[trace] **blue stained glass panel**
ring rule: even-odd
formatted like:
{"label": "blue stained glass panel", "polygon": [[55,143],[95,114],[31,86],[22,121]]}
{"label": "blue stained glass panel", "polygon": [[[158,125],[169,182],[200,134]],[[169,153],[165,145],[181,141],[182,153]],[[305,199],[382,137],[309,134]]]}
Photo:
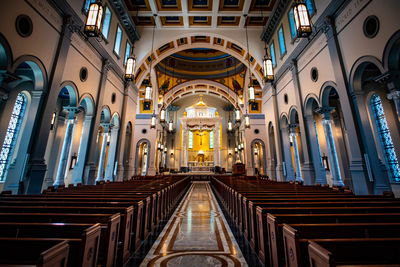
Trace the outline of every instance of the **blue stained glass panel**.
{"label": "blue stained glass panel", "polygon": [[0,155],[0,182],[4,182],[6,172],[9,166],[11,157],[12,156],[15,145],[21,125],[23,117],[25,112],[26,104],[26,97],[23,93],[19,93],[16,100],[11,116],[2,148]]}
{"label": "blue stained glass panel", "polygon": [[313,2],[312,0],[307,0],[305,1],[309,15],[310,16],[312,15],[314,11],[314,7]]}
{"label": "blue stained glass panel", "polygon": [[117,28],[115,40],[114,51],[117,55],[120,55],[120,49],[122,37],[122,31],[120,27],[118,26]]}
{"label": "blue stained glass panel", "polygon": [[275,53],[274,44],[273,41],[270,45],[270,53],[273,65],[273,67],[276,67],[276,58]]}
{"label": "blue stained glass panel", "polygon": [[279,29],[278,33],[279,43],[280,51],[280,55],[283,56],[286,52],[285,40],[284,39],[283,27],[281,26]]}
{"label": "blue stained glass panel", "polygon": [[106,6],[105,13],[103,23],[102,29],[102,33],[105,38],[108,39],[108,35],[110,26],[111,18],[111,12],[109,8],[107,7]]}
{"label": "blue stained glass panel", "polygon": [[124,61],[124,65],[126,65],[127,60],[129,57],[131,53],[131,46],[129,42],[127,40],[126,47]]}
{"label": "blue stained glass panel", "polygon": [[400,168],[394,147],[389,128],[386,119],[381,99],[376,93],[371,99],[371,107],[373,112],[381,143],[385,156],[386,161],[388,165],[390,174],[392,178],[395,182],[400,182]]}
{"label": "blue stained glass panel", "polygon": [[291,31],[291,35],[292,39],[296,39],[295,38],[297,34],[297,30],[295,24],[294,18],[294,14],[293,9],[290,9],[289,14],[289,22]]}
{"label": "blue stained glass panel", "polygon": [[95,0],[86,0],[85,3],[84,9],[86,13],[87,12],[88,12],[90,5],[91,4],[95,2]]}

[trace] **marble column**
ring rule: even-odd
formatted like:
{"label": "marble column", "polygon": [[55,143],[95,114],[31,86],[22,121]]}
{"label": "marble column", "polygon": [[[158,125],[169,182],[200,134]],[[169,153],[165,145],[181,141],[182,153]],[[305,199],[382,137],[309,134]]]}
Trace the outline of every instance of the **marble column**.
{"label": "marble column", "polygon": [[219,124],[217,124],[214,129],[214,141],[215,139],[214,146],[214,166],[219,166],[220,168],[220,145],[219,134],[220,136],[219,129]]}
{"label": "marble column", "polygon": [[78,155],[77,162],[73,170],[71,182],[72,184],[83,183],[83,180],[82,180],[85,163],[86,156],[88,145],[90,128],[93,116],[85,116],[82,128],[81,138],[80,142]]}
{"label": "marble column", "polygon": [[182,156],[181,163],[181,169],[185,169],[183,170],[186,171],[188,170],[188,150],[187,146],[188,136],[187,126],[188,125],[184,124],[182,126],[182,149],[181,158]]}
{"label": "marble column", "polygon": [[71,108],[65,108],[68,112],[68,119],[62,149],[60,158],[60,162],[58,166],[57,174],[56,179],[53,185],[54,186],[56,187],[61,186],[65,184],[64,181],[66,173],[67,167],[68,158],[71,146],[71,142],[73,137],[74,121],[74,119],[75,113],[77,109],[78,108],[75,107]]}
{"label": "marble column", "polygon": [[104,180],[104,175],[103,177],[104,171],[104,166],[106,154],[107,146],[108,131],[109,127],[108,125],[102,125],[104,129],[104,132],[100,135],[102,135],[102,145],[100,153],[98,168],[97,173],[96,182]]}
{"label": "marble column", "polygon": [[310,148],[312,155],[313,162],[316,175],[315,183],[318,183],[323,185],[327,183],[326,174],[325,169],[322,163],[320,148],[318,137],[318,134],[315,121],[313,115],[307,115],[306,117],[305,115],[305,120],[310,139]]}
{"label": "marble column", "polygon": [[331,167],[332,177],[334,186],[344,186],[344,184],[341,177],[339,165],[333,134],[331,125],[330,114],[333,110],[333,108],[322,108],[321,107],[320,112],[323,116],[323,118],[322,122],[325,134],[329,156],[329,160]]}
{"label": "marble column", "polygon": [[114,181],[114,169],[116,156],[116,152],[118,140],[118,134],[119,128],[115,126],[111,128],[110,140],[110,144],[107,161],[105,172],[105,180],[108,181]]}
{"label": "marble column", "polygon": [[298,126],[297,124],[290,124],[289,127],[289,134],[292,139],[293,143],[293,151],[295,164],[296,174],[296,181],[303,181],[301,169],[301,166],[299,152],[297,138],[298,134],[297,134],[296,130]]}
{"label": "marble column", "polygon": [[396,90],[391,90],[391,94],[390,92],[387,96],[388,99],[393,101],[396,109],[397,115],[398,120],[400,121],[400,91]]}

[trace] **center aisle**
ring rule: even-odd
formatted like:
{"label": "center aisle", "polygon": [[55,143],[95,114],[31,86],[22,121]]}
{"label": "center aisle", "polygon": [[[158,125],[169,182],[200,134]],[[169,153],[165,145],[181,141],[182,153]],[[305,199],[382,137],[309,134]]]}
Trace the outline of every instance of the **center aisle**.
{"label": "center aisle", "polygon": [[246,262],[237,244],[211,189],[208,182],[193,182],[185,197],[176,210],[145,258],[140,266],[236,266],[247,266]]}

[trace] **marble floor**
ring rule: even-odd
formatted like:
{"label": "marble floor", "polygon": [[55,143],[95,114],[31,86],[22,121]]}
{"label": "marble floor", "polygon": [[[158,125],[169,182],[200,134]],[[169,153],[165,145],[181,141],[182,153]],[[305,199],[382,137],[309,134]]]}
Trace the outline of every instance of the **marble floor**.
{"label": "marble floor", "polygon": [[230,266],[248,266],[218,204],[208,182],[193,182],[182,202],[178,207],[141,264],[140,267],[151,266]]}

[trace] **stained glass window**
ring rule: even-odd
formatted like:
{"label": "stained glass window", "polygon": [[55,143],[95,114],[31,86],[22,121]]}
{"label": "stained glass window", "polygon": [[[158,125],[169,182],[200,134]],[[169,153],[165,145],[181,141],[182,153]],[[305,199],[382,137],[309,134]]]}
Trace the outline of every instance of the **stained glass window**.
{"label": "stained glass window", "polygon": [[127,60],[129,57],[131,53],[131,46],[129,42],[127,40],[126,47],[124,61],[124,65],[126,65]]}
{"label": "stained glass window", "polygon": [[282,25],[279,29],[278,33],[279,45],[280,49],[280,53],[281,57],[286,53],[286,49],[284,37],[283,27]]}
{"label": "stained glass window", "polygon": [[215,132],[211,131],[209,133],[209,148],[212,149],[214,148],[214,133]]}
{"label": "stained glass window", "polygon": [[371,99],[371,105],[374,116],[381,143],[384,153],[386,161],[388,165],[390,174],[393,180],[400,183],[400,168],[394,147],[389,128],[386,119],[381,99],[376,93]]}
{"label": "stained glass window", "polygon": [[290,26],[291,34],[292,39],[295,39],[297,34],[297,30],[295,25],[294,16],[294,12],[292,8],[291,8],[288,15],[289,17],[289,22]]}
{"label": "stained glass window", "polygon": [[120,55],[120,49],[122,37],[122,31],[120,27],[118,25],[117,28],[116,34],[115,38],[114,51],[117,55]]}
{"label": "stained glass window", "polygon": [[193,149],[193,132],[191,131],[189,131],[189,143],[188,141],[189,144],[188,145],[189,149]]}
{"label": "stained glass window", "polygon": [[314,12],[314,5],[312,0],[307,0],[305,1],[310,18],[311,16]]}
{"label": "stained glass window", "polygon": [[273,41],[270,45],[270,53],[274,69],[276,66],[276,60],[275,53],[274,44]]}
{"label": "stained glass window", "polygon": [[108,35],[110,26],[111,18],[111,12],[109,8],[107,6],[105,9],[105,13],[102,28],[102,33],[105,38],[108,39]]}
{"label": "stained glass window", "polygon": [[18,135],[21,125],[25,110],[26,106],[26,97],[23,93],[19,93],[16,100],[11,116],[2,148],[0,155],[0,182],[4,182],[6,172],[9,166],[10,162]]}

